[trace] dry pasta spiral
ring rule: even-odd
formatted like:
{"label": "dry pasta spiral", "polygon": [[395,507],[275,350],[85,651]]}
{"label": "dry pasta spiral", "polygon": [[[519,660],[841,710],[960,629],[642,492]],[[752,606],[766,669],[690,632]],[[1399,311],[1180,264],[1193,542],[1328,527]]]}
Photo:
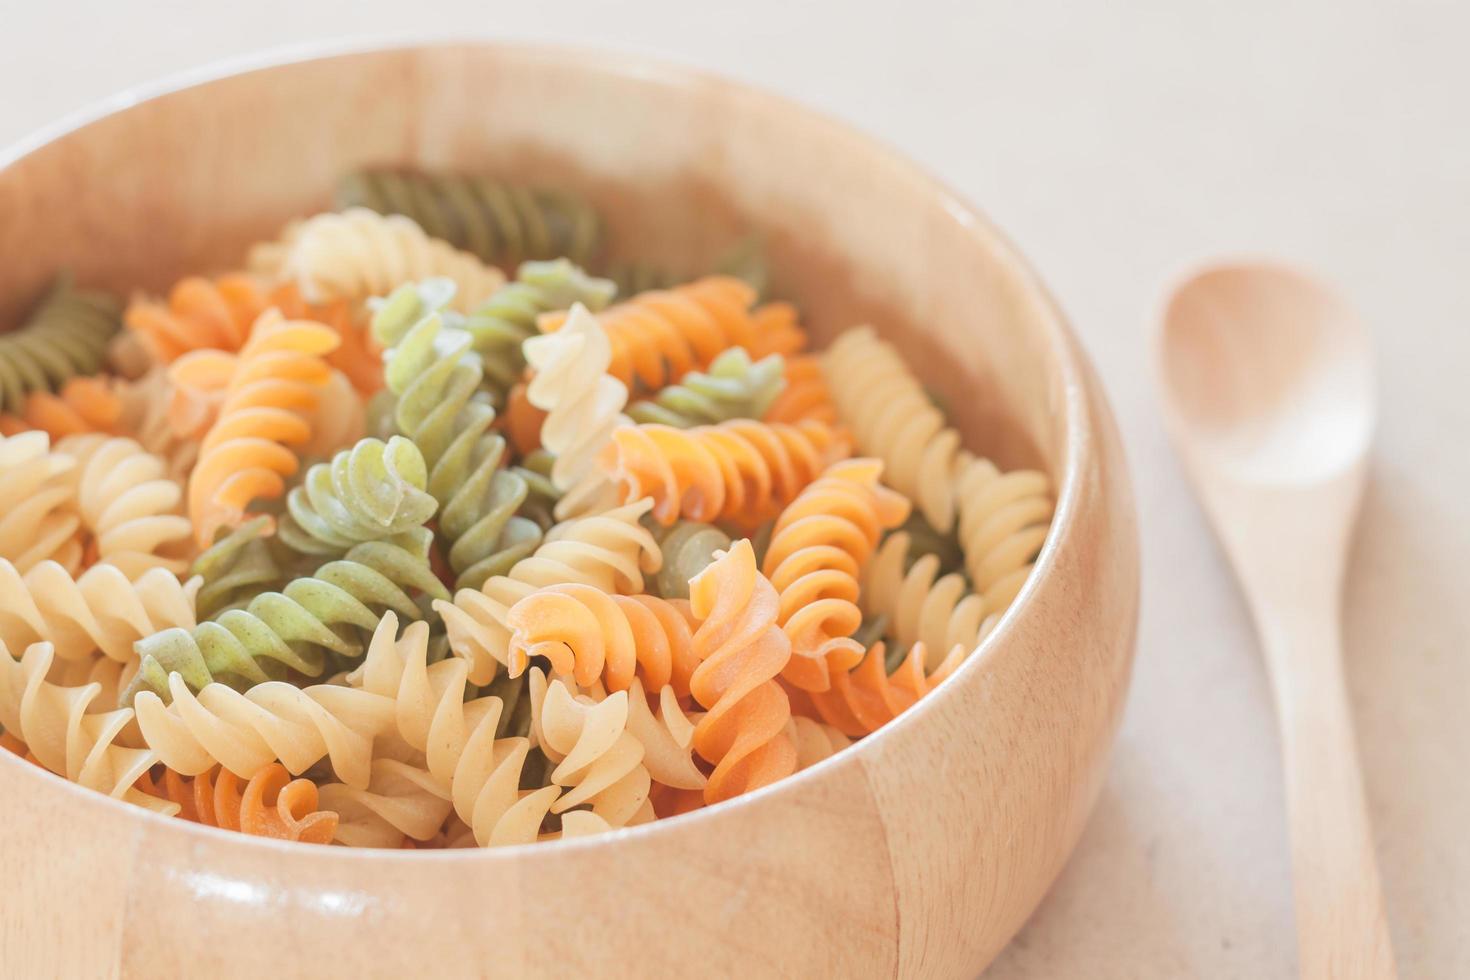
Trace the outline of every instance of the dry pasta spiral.
{"label": "dry pasta spiral", "polygon": [[644,746],[628,731],[629,693],[622,690],[599,698],[573,693],[562,679],[548,681],[539,668],[531,669],[529,687],[532,709],[532,733],[537,746],[555,766],[550,774],[551,783],[565,790],[551,805],[550,813],[561,814],[584,805],[609,828],[652,819],[652,809],[648,802],[651,778],[643,764]]}
{"label": "dry pasta spiral", "polygon": [[356,659],[363,650],[359,636],[376,630],[383,610],[391,609],[410,619],[420,618],[424,612],[410,591],[432,598],[448,599],[448,593],[430,568],[426,557],[389,542],[375,541],[356,545],[341,559],[326,563],[311,576],[294,579],[280,592],[258,593],[244,608],[230,609],[192,629],[167,629],[147,637],[134,645],[142,660],[137,675],[124,696],[129,698],[146,687],[162,697],[170,691],[170,673],[178,673],[191,690],[199,690],[220,677],[259,685],[288,668],[310,677],[321,676],[329,655]]}
{"label": "dry pasta spiral", "polygon": [[784,509],[777,521],[763,561],[763,571],[780,594],[780,625],[792,644],[792,658],[783,676],[800,688],[819,691],[828,688],[828,664],[840,671],[856,665],[864,650],[851,636],[863,622],[858,603],[860,573],[885,530],[899,526],[908,515],[910,503],[900,494],[879,484],[883,466],[879,460],[858,459],[836,462]]}
{"label": "dry pasta spiral", "polygon": [[35,642],[52,644],[56,658],[64,663],[88,664],[99,656],[119,666],[130,676],[137,661],[133,643],[169,627],[192,628],[195,624],[195,596],[200,584],[197,579],[184,583],[166,569],[152,569],[132,580],[111,564],[96,564],[75,577],[55,562],[43,562],[23,573],[8,561],[0,560],[0,641],[12,649],[21,649]]}
{"label": "dry pasta spiral", "polygon": [[82,520],[76,510],[72,471],[77,466],[74,457],[51,451],[48,438],[44,432],[25,432],[9,437],[0,437],[0,557],[12,562],[23,572],[50,558],[72,572],[81,565],[82,547],[78,535]]}
{"label": "dry pasta spiral", "polygon": [[71,688],[46,680],[55,653],[49,643],[35,643],[26,648],[18,661],[4,645],[0,645],[0,728],[20,739],[39,763],[52,772],[87,788],[162,812],[171,813],[175,806],[134,789],[135,782],[158,760],[152,749],[133,749],[117,744],[117,739],[133,718],[132,710],[92,711],[101,689],[96,683]]}
{"label": "dry pasta spiral", "polygon": [[1034,559],[1048,533],[1054,508],[1048,477],[1036,470],[1023,470],[1001,473],[991,461],[975,457],[962,466],[957,487],[959,498],[959,537],[969,575],[976,591],[985,598],[987,616],[999,615],[1009,606],[1030,573]]}
{"label": "dry pasta spiral", "polygon": [[455,307],[464,313],[477,308],[505,283],[504,276],[475,257],[425,233],[414,221],[400,215],[384,216],[364,208],[352,208],[340,213],[325,213],[287,227],[280,242],[254,248],[249,261],[252,270],[269,277],[293,281],[308,301],[358,300],[385,295],[403,284],[431,277],[445,277],[456,283]]}
{"label": "dry pasta spiral", "polygon": [[207,348],[230,352],[238,350],[248,338],[251,326],[269,304],[263,290],[252,277],[232,273],[214,280],[197,276],[185,277],[172,287],[166,302],[140,298],[130,303],[124,315],[126,327],[140,339],[154,361],[170,363],[189,351]]}
{"label": "dry pasta spiral", "polygon": [[197,597],[197,609],[201,619],[212,618],[227,609],[244,606],[256,593],[274,590],[283,587],[288,577],[273,551],[270,540],[266,536],[270,523],[267,517],[259,517],[246,522],[233,529],[197,557],[189,572],[202,582]]}
{"label": "dry pasta spiral", "polygon": [[787,358],[784,363],[784,386],[766,410],[763,419],[769,422],[797,423],[808,419],[835,425],[838,420],[837,410],[818,355],[804,354]]}
{"label": "dry pasta spiral", "polygon": [[788,725],[787,734],[795,746],[797,758],[797,771],[803,770],[831,756],[851,744],[851,739],[832,725],[801,715],[793,714]]}
{"label": "dry pasta spiral", "polygon": [[251,835],[305,843],[329,844],[335,836],[337,814],[318,809],[318,788],[311,780],[302,778],[292,779],[284,767],[273,763],[258,769],[241,787],[240,777],[227,770],[210,770],[191,778],[165,768],[161,786],[147,776],[140,782],[141,791],[179,806],[178,817],[192,822]]}
{"label": "dry pasta spiral", "polygon": [[961,456],[960,433],[947,425],[943,413],[935,406],[894,347],[879,338],[870,326],[849,329],[838,337],[823,355],[823,367],[842,421],[852,429],[858,452],[883,459],[890,484],[908,496],[935,529],[947,533],[954,525],[956,506],[955,479]]}
{"label": "dry pasta spiral", "polygon": [[470,662],[470,682],[482,685],[493,679],[499,666],[509,665],[511,632],[507,624],[508,611],[521,599],[542,587],[569,582],[589,585],[608,593],[635,594],[643,589],[644,573],[658,570],[662,555],[654,538],[638,521],[650,504],[645,500],[595,515],[574,519],[554,526],[536,552],[516,564],[506,575],[492,577],[479,589],[461,589],[452,602],[435,602],[434,609],[442,615],[452,651]]}
{"label": "dry pasta spiral", "polygon": [[689,582],[712,562],[716,553],[728,549],[732,542],[731,537],[716,525],[702,522],[680,520],[667,527],[651,521],[652,530],[659,543],[663,556],[663,562],[657,573],[650,577],[650,591],[670,599],[687,599],[689,594]]}
{"label": "dry pasta spiral", "polygon": [[687,694],[690,677],[698,664],[692,648],[692,631],[696,625],[687,602],[644,595],[616,597],[590,585],[567,583],[545,587],[518,601],[508,614],[505,622],[512,632],[509,650],[511,675],[522,673],[533,656],[548,659],[553,676],[570,676],[583,689],[600,682],[610,691],[627,690],[637,673],[653,691],[671,684],[677,692]]}
{"label": "dry pasta spiral", "polygon": [[113,298],[105,294],[75,289],[68,276],[61,276],[27,321],[14,330],[0,334],[0,410],[14,414],[22,413],[28,394],[38,391],[54,391],[73,376],[96,374],[105,363],[109,341],[118,328],[118,305]]}
{"label": "dry pasta spiral", "polygon": [[272,306],[288,319],[309,319],[330,327],[339,335],[340,345],[327,357],[330,363],[341,370],[358,390],[369,395],[379,387],[381,370],[373,345],[348,302],[307,303],[294,285],[286,284],[269,289],[255,277],[232,273],[213,280],[195,276],[180,280],[171,290],[166,302],[135,298],[123,316],[129,334],[147,351],[150,362],[167,364],[192,351],[206,349],[234,353],[247,341],[253,323]]}
{"label": "dry pasta spiral", "polygon": [[[467,663],[456,658],[428,664],[428,629],[423,622],[411,624],[397,637],[395,616],[384,616],[360,668],[348,677],[348,683],[391,701],[399,758],[386,758],[377,766],[367,795],[334,788],[331,795],[348,798],[358,832],[386,835],[400,833],[425,842],[438,832],[450,806],[483,846],[515,840],[533,840],[556,792],[544,790],[522,805],[519,786],[529,746],[525,738],[500,739],[511,720],[507,705],[500,697],[484,696],[466,700]],[[394,808],[394,798],[407,805]]]}
{"label": "dry pasta spiral", "polygon": [[862,580],[861,601],[864,613],[872,618],[884,617],[889,624],[889,633],[902,650],[922,642],[928,652],[928,667],[932,669],[957,646],[966,656],[978,642],[989,611],[984,600],[970,591],[962,575],[955,573],[939,576],[939,559],[932,554],[922,556],[906,569],[910,546],[908,533],[897,532],[887,536],[868,565]]}
{"label": "dry pasta spiral", "polygon": [[96,558],[116,567],[129,577],[136,577],[151,568],[163,568],[178,575],[187,569],[192,549],[192,525],[180,512],[184,491],[167,473],[167,463],[132,440],[93,434],[69,437],[56,445],[56,452],[72,456],[78,464],[69,472],[74,481],[76,497],[84,527],[91,534]]}
{"label": "dry pasta spiral", "polygon": [[541,526],[517,513],[530,495],[530,486],[522,475],[503,467],[508,452],[504,437],[489,430],[496,413],[477,393],[483,376],[480,359],[470,352],[471,337],[445,320],[441,310],[453,286],[445,280],[434,280],[397,289],[374,315],[373,330],[387,348],[385,371],[388,390],[397,398],[392,415],[396,429],[419,448],[429,469],[427,489],[440,503],[438,527],[450,543],[448,559],[460,587],[471,587],[507,570],[541,541]]}
{"label": "dry pasta spiral", "polygon": [[[209,545],[220,527],[243,522],[248,504],[259,498],[277,498],[285,492],[284,477],[294,474],[299,463],[289,446],[307,442],[312,434],[304,414],[316,410],[321,388],[332,375],[321,356],[338,346],[338,336],[327,327],[308,321],[285,321],[278,313],[268,312],[258,319],[238,357],[207,351],[194,352],[175,362],[172,370],[177,379],[188,379],[210,362],[232,359],[218,416],[201,441],[199,459],[188,480],[188,507],[198,544]],[[218,376],[213,365],[200,372]]]}
{"label": "dry pasta spiral", "polygon": [[404,215],[418,223],[428,234],[473,253],[485,261],[511,267],[525,259],[548,259],[563,256],[583,265],[599,248],[602,232],[597,214],[584,199],[568,191],[527,187],[483,176],[367,170],[345,176],[338,184],[336,197],[338,208],[368,208],[379,213]]}
{"label": "dry pasta spiral", "polygon": [[685,699],[676,694],[672,684],[657,690],[657,712],[650,705],[651,695],[646,694],[642,680],[635,677],[628,690],[629,711],[627,729],[644,747],[643,763],[655,783],[673,790],[701,793],[708,780],[693,758],[695,728],[701,713],[686,710]]}
{"label": "dry pasta spiral", "polygon": [[401,847],[405,836],[421,841],[428,841],[437,835],[451,811],[452,802],[440,795],[433,776],[421,768],[391,758],[378,758],[373,761],[371,778],[366,790],[336,782],[320,786],[320,806],[338,814],[339,819],[335,840],[350,846],[392,848]]}
{"label": "dry pasta spiral", "polygon": [[[790,305],[779,303],[751,309],[757,295],[750,285],[730,276],[710,276],[676,288],[643,293],[598,314],[598,321],[607,334],[611,349],[609,373],[631,389],[638,385],[652,393],[696,370],[707,367],[719,354],[732,347],[741,347],[753,358],[798,352],[805,344],[805,336]],[[558,331],[568,319],[566,315],[550,314],[540,320],[544,332]]]}
{"label": "dry pasta spiral", "polygon": [[297,775],[326,757],[342,782],[366,787],[374,739],[391,729],[393,702],[374,694],[336,685],[314,685],[305,689],[278,680],[257,684],[242,693],[220,683],[207,684],[195,696],[177,673],[170,677],[168,705],[152,690],[139,691],[133,703],[141,733],[166,766],[188,776],[203,773],[217,764],[242,777],[277,759]]}
{"label": "dry pasta spiral", "polygon": [[790,775],[796,768],[796,751],[785,730],[790,717],[789,698],[775,680],[790,658],[790,643],[777,624],[780,605],[776,588],[758,571],[753,550],[748,540],[740,540],[691,583],[691,606],[701,623],[692,640],[700,663],[691,680],[691,693],[707,711],[696,726],[694,745],[699,754],[715,766],[704,791],[705,802],[712,804],[745,793]]}
{"label": "dry pasta spiral", "polygon": [[328,462],[310,466],[302,482],[286,495],[288,515],[280,521],[277,534],[282,542],[299,553],[326,556],[341,555],[357,544],[373,540],[397,540],[410,546],[415,542],[425,546],[431,534],[424,526],[437,510],[437,501],[425,490],[429,473],[424,458],[413,442],[397,435],[386,442],[369,437],[338,453]]}
{"label": "dry pasta spiral", "polygon": [[679,382],[666,387],[649,399],[634,403],[627,412],[635,422],[659,423],[681,428],[720,423],[737,418],[763,419],[785,385],[783,357],[773,354],[754,362],[742,348],[730,348],[716,357],[706,371],[692,371]]}
{"label": "dry pasta spiral", "polygon": [[796,425],[772,424],[743,419],[685,430],[650,424],[623,427],[613,431],[611,448],[603,454],[603,463],[618,482],[622,499],[654,498],[653,517],[667,526],[681,517],[698,521],[726,520],[749,528],[773,518],[831,462],[844,457],[849,449],[845,434],[824,424],[810,421]]}
{"label": "dry pasta spiral", "polygon": [[9,415],[0,416],[0,434],[10,436],[30,429],[46,432],[54,442],[67,436],[95,432],[116,433],[122,419],[123,405],[109,380],[99,377],[74,377],[65,382],[56,393],[36,391],[30,393],[19,416]]}
{"label": "dry pasta spiral", "polygon": [[481,356],[487,384],[497,404],[504,404],[505,395],[519,379],[526,365],[522,349],[523,342],[538,334],[537,318],[544,313],[569,309],[578,302],[594,312],[604,308],[611,300],[614,288],[609,281],[590,277],[565,257],[551,261],[526,262],[519,267],[515,280],[502,287],[465,319],[463,327],[472,339],[472,347]]}
{"label": "dry pasta spiral", "polygon": [[575,513],[605,480],[596,467],[596,457],[617,428],[630,424],[623,410],[627,400],[627,386],[607,374],[610,355],[609,340],[583,305],[574,306],[565,325],[557,333],[530,338],[524,345],[525,356],[535,374],[526,391],[528,402],[547,413],[540,430],[540,444],[556,457],[550,477],[557,488],[567,494],[559,506],[559,514]]}
{"label": "dry pasta spiral", "polygon": [[906,710],[952,672],[964,658],[966,651],[956,646],[932,672],[926,665],[927,655],[923,642],[914,645],[891,677],[885,668],[885,645],[880,642],[868,651],[860,664],[850,672],[834,672],[830,690],[806,693],[818,719],[844,735],[855,738],[871,733]]}

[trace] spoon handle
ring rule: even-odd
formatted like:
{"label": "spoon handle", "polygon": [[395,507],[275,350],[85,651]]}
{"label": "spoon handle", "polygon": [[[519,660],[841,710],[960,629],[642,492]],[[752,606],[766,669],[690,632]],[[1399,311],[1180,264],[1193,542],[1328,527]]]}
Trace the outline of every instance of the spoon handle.
{"label": "spoon handle", "polygon": [[1299,617],[1266,630],[1265,645],[1272,672],[1283,741],[1301,976],[1313,980],[1382,980],[1396,976],[1344,681],[1336,609],[1324,615]]}

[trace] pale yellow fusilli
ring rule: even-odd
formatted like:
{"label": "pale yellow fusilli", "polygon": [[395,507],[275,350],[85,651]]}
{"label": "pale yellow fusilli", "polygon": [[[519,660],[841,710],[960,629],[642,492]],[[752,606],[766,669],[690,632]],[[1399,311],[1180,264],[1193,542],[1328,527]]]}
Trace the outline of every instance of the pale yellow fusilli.
{"label": "pale yellow fusilli", "polygon": [[177,575],[186,571],[193,556],[191,521],[182,514],[183,487],[169,475],[167,462],[131,439],[94,434],[70,436],[57,443],[55,452],[73,457],[77,464],[68,472],[84,527],[91,537],[96,558],[117,568],[132,579],[152,568],[162,568]]}
{"label": "pale yellow fusilli", "polygon": [[141,734],[166,765],[184,775],[198,775],[219,764],[242,778],[278,759],[292,774],[299,774],[326,757],[341,781],[360,787],[368,786],[374,739],[392,728],[392,699],[338,685],[315,685],[304,689],[285,682],[274,681],[253,685],[243,694],[221,683],[208,684],[195,696],[177,672],[169,677],[170,703],[166,705],[151,689],[138,692],[134,704]]}
{"label": "pale yellow fusilli", "polygon": [[350,844],[357,838],[390,843],[405,836],[423,842],[437,835],[452,809],[479,847],[536,841],[542,822],[560,794],[555,786],[521,792],[520,783],[531,745],[526,738],[497,738],[506,710],[501,698],[486,695],[466,701],[468,663],[454,658],[427,664],[429,629],[424,622],[411,623],[396,640],[396,617],[389,612],[376,632],[361,667],[347,678],[350,683],[393,702],[395,729],[374,765],[371,783],[365,788],[339,786],[323,787],[324,804],[341,805],[339,837]]}
{"label": "pale yellow fusilli", "polygon": [[71,472],[77,464],[72,456],[52,452],[48,435],[39,431],[29,431],[8,437],[0,437],[0,557],[11,562],[22,572],[49,558],[73,572],[81,566],[83,550],[79,535],[82,519],[77,512]]}
{"label": "pale yellow fusilli", "polygon": [[607,373],[613,352],[606,333],[586,307],[576,303],[565,323],[557,332],[528,338],[522,346],[527,362],[535,373],[526,390],[530,404],[547,412],[540,434],[542,447],[555,455],[551,478],[564,495],[557,505],[557,516],[562,518],[607,504],[617,495],[610,481],[597,465],[597,454],[609,443],[614,428],[633,423],[623,411],[629,395],[626,385]]}
{"label": "pale yellow fusilli", "polygon": [[665,685],[658,693],[658,707],[656,712],[650,705],[641,680],[636,677],[628,689],[628,712],[627,729],[644,747],[643,765],[658,784],[681,790],[702,791],[707,780],[693,760],[693,739],[696,723],[704,713],[684,710],[670,685]]}
{"label": "pale yellow fusilli", "polygon": [[22,574],[16,565],[0,559],[0,641],[14,651],[40,641],[51,644],[68,681],[95,680],[103,685],[103,700],[114,704],[118,690],[128,682],[138,665],[134,642],[168,627],[194,628],[195,622],[195,597],[201,582],[196,578],[184,583],[164,568],[150,569],[132,581],[111,564],[96,564],[75,577],[57,562],[44,561]]}
{"label": "pale yellow fusilli", "polygon": [[55,653],[48,642],[29,645],[18,661],[6,646],[0,643],[0,728],[20,739],[39,762],[53,773],[93,790],[164,813],[176,812],[178,806],[136,790],[133,785],[158,759],[151,749],[132,749],[117,744],[118,735],[132,722],[132,710],[91,711],[101,691],[99,685],[65,686],[46,680]]}
{"label": "pale yellow fusilli", "polygon": [[881,458],[885,462],[884,481],[910,498],[933,527],[945,533],[953,527],[956,515],[955,477],[961,458],[961,435],[947,424],[943,413],[935,406],[894,347],[878,337],[871,327],[861,326],[842,333],[822,355],[823,368],[842,422],[851,428],[859,454]]}
{"label": "pale yellow fusilli", "polygon": [[1020,470],[1002,473],[991,461],[981,458],[969,458],[961,468],[957,485],[959,504],[959,539],[973,588],[984,598],[987,618],[1003,613],[1023,586],[1049,530],[1054,508],[1048,476],[1036,470]]}
{"label": "pale yellow fusilli", "polygon": [[984,600],[970,591],[962,575],[955,573],[939,577],[939,559],[933,554],[923,555],[905,572],[905,565],[910,549],[909,535],[905,532],[895,532],[887,536],[863,572],[860,604],[867,619],[885,618],[889,634],[904,651],[922,640],[927,650],[929,670],[935,669],[957,645],[968,655],[979,640],[988,611]]}
{"label": "pale yellow fusilli", "polygon": [[796,747],[798,772],[832,755],[851,744],[851,739],[833,726],[802,715],[793,714],[787,728],[787,733]]}
{"label": "pale yellow fusilli", "polygon": [[652,778],[642,763],[645,748],[628,730],[629,700],[628,691],[615,692],[600,699],[573,693],[562,679],[548,681],[540,668],[532,668],[529,677],[533,740],[550,761],[557,764],[550,775],[552,783],[566,790],[551,806],[551,812],[559,815],[584,804],[611,828],[654,819],[648,799]]}
{"label": "pale yellow fusilli", "polygon": [[385,216],[364,208],[352,208],[340,213],[326,213],[289,225],[277,242],[255,246],[247,260],[251,271],[274,279],[295,281],[307,301],[358,300],[387,295],[403,283],[441,276],[455,281],[454,309],[467,313],[474,310],[504,284],[504,275],[471,254],[429,236],[411,220],[400,215]]}

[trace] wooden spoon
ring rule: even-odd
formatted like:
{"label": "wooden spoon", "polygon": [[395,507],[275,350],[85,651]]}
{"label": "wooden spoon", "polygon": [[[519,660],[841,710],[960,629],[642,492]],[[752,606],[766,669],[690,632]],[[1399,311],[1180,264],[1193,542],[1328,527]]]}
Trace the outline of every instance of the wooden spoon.
{"label": "wooden spoon", "polygon": [[1168,297],[1158,338],[1158,364],[1166,419],[1200,498],[1237,572],[1261,637],[1281,725],[1290,824],[1301,974],[1306,978],[1385,978],[1395,974],[1342,670],[1339,627],[1340,595],[1347,547],[1360,501],[1375,416],[1374,363],[1366,330],[1338,296],[1302,273],[1267,263],[1218,264],[1190,276]]}

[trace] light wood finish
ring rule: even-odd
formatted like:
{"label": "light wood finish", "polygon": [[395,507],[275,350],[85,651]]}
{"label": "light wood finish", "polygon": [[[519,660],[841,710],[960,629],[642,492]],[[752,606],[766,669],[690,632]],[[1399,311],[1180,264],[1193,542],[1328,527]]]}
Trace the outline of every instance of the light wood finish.
{"label": "light wood finish", "polygon": [[988,642],[943,688],[861,746],[744,800],[600,839],[476,853],[372,853],[274,844],[158,818],[77,789],[6,756],[0,761],[0,877],[13,897],[0,921],[0,962],[19,975],[615,975],[966,976],[985,965],[1026,919],[1072,850],[1100,786],[1130,675],[1138,599],[1137,543],[1130,491],[1115,429],[1092,370],[1031,270],[980,216],[906,161],[847,129],[773,97],[717,80],[634,61],[519,47],[464,46],[354,54],[267,68],[142,100],[0,164],[0,317],[35,295],[55,268],[72,264],[84,283],[158,290],[183,273],[228,265],[287,218],[322,206],[338,173],[368,162],[460,167],[578,187],[610,215],[619,248],[692,264],[708,260],[749,223],[769,230],[776,289],[798,301],[818,337],[865,319],[899,342],[952,407],[974,447],[1005,462],[1043,465],[1059,482],[1058,518],[1032,580]]}
{"label": "light wood finish", "polygon": [[1217,265],[1189,278],[1169,297],[1160,332],[1160,376],[1171,429],[1201,498],[1238,574],[1261,636],[1279,717],[1285,762],[1301,974],[1309,978],[1388,978],[1395,973],[1341,663],[1340,594],[1347,550],[1360,502],[1375,415],[1373,358],[1365,328],[1332,292],[1298,272],[1265,262]]}

